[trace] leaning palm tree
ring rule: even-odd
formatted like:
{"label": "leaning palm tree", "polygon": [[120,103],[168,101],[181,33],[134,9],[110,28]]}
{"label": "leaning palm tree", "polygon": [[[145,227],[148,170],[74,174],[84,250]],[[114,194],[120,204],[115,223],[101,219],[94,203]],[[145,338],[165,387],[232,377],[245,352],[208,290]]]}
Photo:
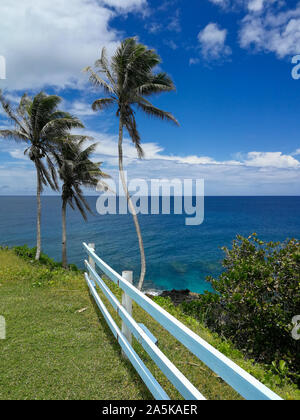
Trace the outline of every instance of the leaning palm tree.
{"label": "leaning palm tree", "polygon": [[54,155],[58,166],[59,175],[62,182],[62,260],[63,267],[67,269],[68,265],[67,260],[67,237],[66,218],[67,206],[69,205],[73,210],[77,207],[86,222],[87,220],[87,212],[93,213],[82,191],[82,187],[95,187],[101,178],[110,178],[100,168],[101,163],[95,163],[90,160],[92,154],[95,150],[97,144],[93,144],[84,149],[84,144],[89,138],[83,136],[69,135],[60,145]]}
{"label": "leaning palm tree", "polygon": [[127,197],[129,207],[133,217],[138,238],[141,257],[141,270],[138,288],[142,289],[146,272],[146,264],[143,240],[137,215],[128,190],[124,173],[123,158],[123,141],[124,127],[126,128],[136,148],[139,159],[144,157],[144,152],[141,143],[141,138],[137,128],[134,109],[135,107],[152,117],[156,117],[179,124],[173,115],[156,107],[145,98],[155,94],[175,90],[175,87],[170,77],[165,73],[154,74],[154,68],[162,62],[156,52],[137,42],[135,38],[130,38],[123,41],[113,56],[110,62],[107,57],[105,47],[102,51],[101,57],[95,64],[95,69],[88,67],[84,70],[89,73],[91,82],[94,86],[102,88],[108,94],[107,98],[98,99],[93,103],[92,107],[94,111],[102,110],[114,105],[117,107],[117,116],[119,119],[119,142],[118,146],[119,158],[119,171],[124,191]]}
{"label": "leaning palm tree", "polygon": [[66,131],[78,127],[83,127],[82,123],[68,113],[57,110],[62,99],[54,95],[49,96],[42,91],[32,99],[25,94],[21,99],[17,109],[13,109],[9,102],[6,100],[0,90],[0,102],[7,116],[15,126],[13,129],[0,130],[0,137],[12,139],[16,141],[25,143],[28,147],[24,152],[35,165],[37,177],[37,241],[36,260],[40,260],[41,248],[41,196],[44,186],[49,186],[54,190],[58,190],[57,180],[55,167],[51,159],[52,154],[56,149],[57,138],[61,138]]}

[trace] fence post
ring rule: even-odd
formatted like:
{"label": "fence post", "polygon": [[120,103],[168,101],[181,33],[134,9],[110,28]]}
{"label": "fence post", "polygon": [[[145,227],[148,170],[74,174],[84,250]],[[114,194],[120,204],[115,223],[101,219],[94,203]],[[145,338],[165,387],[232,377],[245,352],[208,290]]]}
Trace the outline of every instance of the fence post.
{"label": "fence post", "polygon": [[[95,270],[96,270],[96,266],[95,262],[91,256],[89,256],[89,263],[91,267]],[[89,248],[91,248],[95,253],[95,245],[94,243],[90,243],[89,245],[88,243]],[[91,281],[93,285],[93,287],[97,287],[96,286],[95,282],[91,279]]]}
{"label": "fence post", "polygon": [[[122,298],[122,304],[123,306],[130,315],[132,315],[132,299],[124,292],[123,291]],[[123,320],[122,322],[122,332],[130,344],[132,344],[132,334],[131,332],[124,322]],[[122,273],[122,277],[130,283],[133,284],[133,272],[131,271],[125,271]],[[123,357],[127,358],[127,356],[122,351]]]}

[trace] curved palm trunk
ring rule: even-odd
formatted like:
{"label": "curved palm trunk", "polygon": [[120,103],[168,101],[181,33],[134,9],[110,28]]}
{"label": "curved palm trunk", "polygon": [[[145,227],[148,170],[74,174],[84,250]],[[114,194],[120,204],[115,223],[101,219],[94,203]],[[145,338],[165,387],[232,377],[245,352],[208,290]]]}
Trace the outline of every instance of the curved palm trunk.
{"label": "curved palm trunk", "polygon": [[67,239],[66,220],[66,212],[67,204],[64,200],[62,208],[62,262],[63,268],[67,269],[68,268],[67,259]]}
{"label": "curved palm trunk", "polygon": [[127,197],[128,204],[132,214],[136,230],[138,238],[140,251],[141,261],[141,270],[139,282],[138,287],[139,290],[142,290],[146,272],[146,263],[144,247],[141,231],[137,215],[130,196],[127,186],[124,173],[123,160],[123,125],[121,116],[120,115],[119,132],[119,167],[120,175],[124,191]]}
{"label": "curved palm trunk", "polygon": [[37,170],[37,243],[36,248],[37,248],[35,260],[37,261],[40,259],[41,251],[41,181],[38,169]]}

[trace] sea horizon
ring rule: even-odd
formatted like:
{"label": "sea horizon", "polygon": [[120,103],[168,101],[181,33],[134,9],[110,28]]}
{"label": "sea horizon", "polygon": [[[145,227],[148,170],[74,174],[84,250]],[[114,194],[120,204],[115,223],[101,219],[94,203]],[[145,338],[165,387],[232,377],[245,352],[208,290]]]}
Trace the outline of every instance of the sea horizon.
{"label": "sea horizon", "polygon": [[[209,276],[216,277],[222,273],[223,246],[230,247],[237,235],[248,236],[255,232],[264,241],[283,241],[288,238],[300,238],[300,223],[299,216],[300,196],[206,196],[204,223],[198,227],[186,226],[184,221],[185,215],[139,215],[145,247],[147,263],[147,274],[144,289],[155,290],[187,289],[202,294],[205,290],[212,291],[212,286],[205,280]],[[69,262],[83,269],[85,256],[82,246],[83,242],[95,243],[98,255],[118,272],[125,270],[133,270],[135,283],[139,276],[139,250],[134,226],[130,215],[111,215],[101,216],[96,214],[96,206],[97,196],[89,196],[88,199],[95,214],[90,216],[88,222],[84,222],[77,211],[68,210],[68,250]],[[35,247],[36,196],[0,196],[0,245],[12,247],[26,244],[31,247]],[[42,235],[43,251],[57,261],[61,261],[61,204],[59,196],[46,196],[42,197]]]}
{"label": "sea horizon", "polygon": [[[282,195],[266,194],[258,195],[260,194],[252,195],[231,195],[233,194],[227,195],[211,195],[207,194],[209,195],[205,195],[204,199],[208,197],[260,197],[300,197],[300,195],[292,195],[294,194]],[[30,194],[26,195],[22,194],[0,194],[0,197],[36,197],[36,194]],[[42,194],[42,197],[59,197],[62,195],[58,194]],[[96,197],[100,196],[100,192],[99,194],[85,194],[85,197]],[[171,195],[169,196],[173,197],[175,196]]]}

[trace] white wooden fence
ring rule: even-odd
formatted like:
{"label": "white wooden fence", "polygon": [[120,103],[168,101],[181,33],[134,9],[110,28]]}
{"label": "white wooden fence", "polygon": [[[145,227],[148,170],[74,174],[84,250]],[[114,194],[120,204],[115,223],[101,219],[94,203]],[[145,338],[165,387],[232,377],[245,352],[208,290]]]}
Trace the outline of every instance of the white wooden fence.
{"label": "white wooden fence", "polygon": [[[212,370],[240,394],[244,398],[250,400],[281,400],[281,398],[213,347],[175,318],[132,285],[132,272],[123,272],[122,277],[97,256],[93,245],[84,244],[84,248],[90,259],[85,261],[86,269],[85,278],[91,293],[111,330],[122,348],[124,354],[130,361],[156,400],[169,400],[169,397],[132,347],[132,335],[136,338],[159,368],[185,399],[190,400],[204,400],[206,399],[162,352],[157,345],[156,339],[145,326],[136,322],[132,316],[132,299],[150,315],[165,329]],[[96,285],[100,288],[110,303],[122,320],[122,332],[118,327],[96,291]],[[123,290],[122,305],[116,298],[96,270],[96,267]]]}

